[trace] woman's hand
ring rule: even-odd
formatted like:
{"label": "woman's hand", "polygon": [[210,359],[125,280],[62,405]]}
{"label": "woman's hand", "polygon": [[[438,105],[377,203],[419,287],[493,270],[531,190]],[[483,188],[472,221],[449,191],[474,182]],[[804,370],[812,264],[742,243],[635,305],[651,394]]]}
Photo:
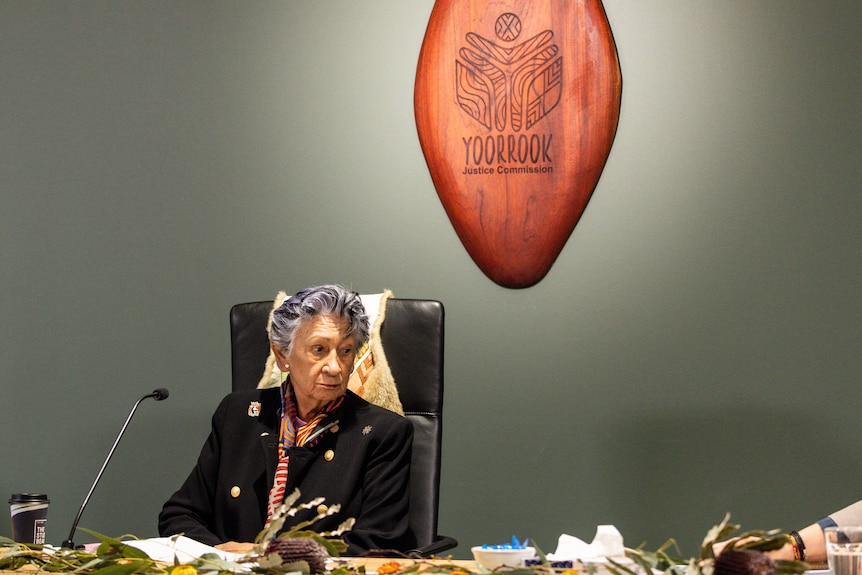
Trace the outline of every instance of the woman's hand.
{"label": "woman's hand", "polygon": [[255,545],[254,543],[248,543],[231,541],[215,545],[216,549],[227,552],[241,554],[247,553],[253,549]]}

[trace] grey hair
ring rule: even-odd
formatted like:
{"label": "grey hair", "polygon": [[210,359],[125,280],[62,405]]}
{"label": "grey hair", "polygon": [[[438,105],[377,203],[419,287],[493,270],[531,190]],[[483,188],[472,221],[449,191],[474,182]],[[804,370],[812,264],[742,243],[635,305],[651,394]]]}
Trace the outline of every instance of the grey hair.
{"label": "grey hair", "polygon": [[347,335],[353,335],[357,352],[368,341],[369,335],[369,320],[359,295],[339,285],[323,285],[304,289],[285,301],[273,311],[270,329],[270,341],[286,352],[290,352],[294,337],[301,324],[305,321],[321,316],[329,315],[349,320]]}

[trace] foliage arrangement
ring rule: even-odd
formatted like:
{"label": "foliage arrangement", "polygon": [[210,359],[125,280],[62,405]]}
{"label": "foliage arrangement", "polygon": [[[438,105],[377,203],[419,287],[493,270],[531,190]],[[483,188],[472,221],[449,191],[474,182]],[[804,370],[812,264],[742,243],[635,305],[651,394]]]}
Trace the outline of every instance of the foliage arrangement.
{"label": "foliage arrangement", "polygon": [[[672,554],[672,550],[679,550],[676,543],[672,538],[655,551],[649,552],[641,548],[626,550],[626,555],[646,572],[659,571],[667,575],[717,575],[714,545],[731,537],[740,529],[739,525],[730,524],[729,513],[722,521],[708,531],[701,545],[699,556],[686,559]],[[766,552],[780,549],[788,542],[787,535],[777,530],[768,531],[751,531],[742,533],[733,537],[724,549],[723,554],[735,550],[756,551],[758,556]],[[803,573],[809,568],[808,564],[800,561],[775,560],[773,571],[779,575],[795,575]],[[633,570],[613,561],[609,569],[615,575],[633,575]],[[751,572],[753,569],[743,569],[738,572]]]}
{"label": "foliage arrangement", "polygon": [[187,563],[164,564],[153,560],[145,552],[127,543],[137,538],[130,536],[112,538],[81,528],[101,541],[96,550],[56,548],[51,546],[18,543],[8,538],[0,537],[0,570],[17,570],[28,566],[39,571],[71,573],[86,575],[217,575],[221,574],[280,575],[287,573],[322,573],[326,559],[339,556],[347,548],[339,535],[353,527],[354,519],[347,519],[336,531],[318,533],[308,529],[316,522],[341,510],[339,505],[334,505],[307,521],[299,523],[280,533],[287,518],[295,516],[300,510],[315,508],[325,501],[321,497],[296,505],[301,493],[297,490],[288,496],[273,516],[268,526],[257,535],[253,551],[235,561],[226,561],[216,554],[207,554]]}
{"label": "foliage arrangement", "polygon": [[[202,556],[191,562],[168,564],[158,563],[120,538],[110,538],[88,531],[102,542],[94,552],[77,549],[60,549],[21,544],[0,536],[0,570],[14,570],[29,566],[39,571],[72,573],[84,575],[256,575],[315,574],[325,572],[325,564],[330,558],[339,556],[347,547],[339,536],[353,526],[353,520],[348,520],[335,531],[319,533],[307,529],[316,521],[339,510],[335,504],[327,512],[280,533],[286,519],[301,510],[316,507],[324,501],[320,498],[294,506],[300,495],[294,491],[287,499],[270,523],[256,538],[254,551],[234,562],[226,561],[214,554]],[[720,557],[725,557],[729,551],[740,551],[750,556],[734,563],[732,570],[719,572],[712,546],[731,537],[741,527],[729,523],[729,515],[705,535],[698,557],[683,558],[673,538],[653,552],[642,548],[626,549],[627,562],[608,558],[608,564],[550,563],[538,549],[540,563],[526,567],[497,569],[505,575],[603,575],[642,575],[647,572],[673,575],[762,575],[764,562],[769,563],[770,573],[777,575],[800,575],[810,566],[800,561],[771,561],[762,553],[782,548],[788,536],[777,531],[748,531],[732,538]],[[387,561],[377,568],[377,575],[416,575],[420,574],[481,575],[453,561],[408,559]],[[365,575],[364,567],[348,563],[340,564],[329,572],[333,575]]]}
{"label": "foliage arrangement", "polygon": [[[726,515],[722,522],[710,529],[703,540],[698,557],[683,558],[675,541],[671,538],[655,551],[648,551],[641,547],[634,549],[626,549],[626,557],[631,563],[607,558],[607,563],[582,564],[577,562],[550,562],[538,548],[539,564],[520,568],[500,567],[497,571],[502,575],[639,575],[660,573],[664,575],[767,575],[802,575],[810,566],[802,561],[771,560],[763,553],[779,549],[787,543],[787,535],[777,530],[765,531],[749,531],[733,536],[740,529],[739,525],[730,524],[730,516]],[[410,560],[402,566],[397,560],[387,563],[377,570],[378,575],[414,575],[418,574],[477,575],[460,565],[437,561]],[[720,557],[727,557],[736,551],[743,551],[748,556],[721,571],[716,568],[717,561],[714,552],[714,545],[731,537]],[[333,571],[333,575],[354,575],[347,567]],[[768,571],[762,569],[766,564],[770,565]]]}
{"label": "foliage arrangement", "polygon": [[4,537],[0,537],[0,570],[14,570],[29,566],[35,567],[38,571],[87,573],[91,575],[130,575],[136,573],[150,573],[165,572],[165,569],[158,569],[156,563],[143,552],[124,543],[119,539],[113,539],[94,534],[102,542],[94,552],[84,550],[62,549],[56,550],[40,545],[30,545],[18,543]]}

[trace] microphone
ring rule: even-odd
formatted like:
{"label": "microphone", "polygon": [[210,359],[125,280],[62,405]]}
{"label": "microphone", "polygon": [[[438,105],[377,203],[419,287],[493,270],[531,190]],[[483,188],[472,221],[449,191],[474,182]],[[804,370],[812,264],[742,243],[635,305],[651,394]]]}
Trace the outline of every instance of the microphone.
{"label": "microphone", "polygon": [[68,537],[61,545],[62,548],[74,549],[75,547],[73,540],[77,527],[85,508],[113,454],[137,408],[140,403],[148,398],[152,398],[157,401],[161,401],[169,397],[169,391],[164,388],[158,388],[151,393],[144,396],[137,400],[133,406],[109,452],[83,502],[76,516]]}

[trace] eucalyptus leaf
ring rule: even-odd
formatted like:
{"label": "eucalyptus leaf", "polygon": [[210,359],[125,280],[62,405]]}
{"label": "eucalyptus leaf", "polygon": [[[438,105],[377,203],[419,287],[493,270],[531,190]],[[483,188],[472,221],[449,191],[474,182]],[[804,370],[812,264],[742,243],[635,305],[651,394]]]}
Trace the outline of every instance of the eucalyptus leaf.
{"label": "eucalyptus leaf", "polygon": [[270,569],[281,566],[284,562],[278,553],[268,553],[257,558],[257,563],[259,570],[265,570]]}
{"label": "eucalyptus leaf", "polygon": [[196,567],[198,571],[212,571],[232,573],[241,573],[250,571],[251,569],[249,565],[223,559],[216,554],[205,554],[197,559],[191,564]]}
{"label": "eucalyptus leaf", "polygon": [[277,572],[282,575],[310,575],[310,567],[306,561],[294,561],[296,562],[283,563],[277,567]]}
{"label": "eucalyptus leaf", "polygon": [[80,572],[85,571],[90,569],[94,569],[101,565],[105,564],[105,560],[99,557],[95,557],[90,560],[85,562],[75,569],[73,572]]}
{"label": "eucalyptus leaf", "polygon": [[710,529],[707,533],[703,541],[701,548],[701,559],[714,559],[713,545],[717,542],[727,537],[739,529],[739,525],[729,525],[730,515],[728,512],[722,522]]}
{"label": "eucalyptus leaf", "polygon": [[[609,557],[607,558],[608,564],[607,569],[616,575],[639,575],[637,572],[616,561]],[[648,569],[647,573],[650,571]]]}
{"label": "eucalyptus leaf", "polygon": [[0,570],[15,570],[20,568],[29,563],[26,557],[18,556],[4,556],[0,558]]}
{"label": "eucalyptus leaf", "polygon": [[107,537],[94,531],[83,528],[79,529],[90,534],[98,539],[102,542],[97,553],[97,554],[102,555],[110,554],[112,551],[122,557],[132,559],[151,559],[144,551],[126,544],[121,539],[117,538]]}
{"label": "eucalyptus leaf", "polygon": [[149,560],[139,561],[130,560],[127,562],[115,562],[103,567],[88,571],[88,575],[131,575],[137,573],[144,573],[152,569],[155,565],[154,561]]}

